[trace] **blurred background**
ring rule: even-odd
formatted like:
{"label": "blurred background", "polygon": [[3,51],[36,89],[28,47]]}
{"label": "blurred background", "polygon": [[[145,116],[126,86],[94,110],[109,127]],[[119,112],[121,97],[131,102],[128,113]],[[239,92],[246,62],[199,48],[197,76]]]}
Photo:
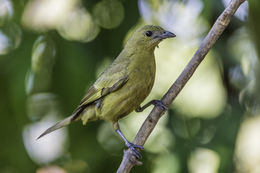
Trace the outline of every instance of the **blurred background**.
{"label": "blurred background", "polygon": [[[144,103],[152,99],[160,99],[181,72],[196,50],[216,19],[230,0],[158,0],[19,0],[0,0],[0,173],[51,173],[116,172],[123,155],[124,144],[113,130],[111,124],[102,121],[89,123],[85,127],[79,122],[57,131],[39,140],[35,140],[44,130],[59,120],[71,114],[78,104],[87,89],[120,52],[129,35],[137,28],[146,24],[158,25],[177,34],[176,38],[163,41],[155,51],[157,67],[156,81],[151,94]],[[220,172],[255,173],[260,171],[260,66],[259,62],[260,44],[260,1],[252,0],[241,5],[227,28],[168,111],[161,119],[148,140],[142,153],[144,165],[134,168],[131,172],[142,173],[213,173]],[[120,121],[121,127],[127,138],[132,141],[151,108],[142,113],[133,113]]]}

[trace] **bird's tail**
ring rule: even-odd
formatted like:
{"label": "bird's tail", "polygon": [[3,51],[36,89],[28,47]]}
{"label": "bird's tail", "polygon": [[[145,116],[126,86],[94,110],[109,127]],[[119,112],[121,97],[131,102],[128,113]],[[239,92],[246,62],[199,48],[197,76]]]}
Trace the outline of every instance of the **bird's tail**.
{"label": "bird's tail", "polygon": [[75,118],[75,114],[72,115],[57,123],[49,128],[40,135],[37,139],[38,139],[54,131],[70,124],[71,122],[76,120]]}

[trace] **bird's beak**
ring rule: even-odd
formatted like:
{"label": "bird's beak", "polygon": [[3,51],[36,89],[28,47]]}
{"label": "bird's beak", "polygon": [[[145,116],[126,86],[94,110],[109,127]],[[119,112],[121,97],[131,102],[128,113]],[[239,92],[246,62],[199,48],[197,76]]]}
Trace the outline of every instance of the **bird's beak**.
{"label": "bird's beak", "polygon": [[177,36],[173,33],[165,30],[164,30],[162,34],[161,33],[159,37],[162,39],[175,37]]}

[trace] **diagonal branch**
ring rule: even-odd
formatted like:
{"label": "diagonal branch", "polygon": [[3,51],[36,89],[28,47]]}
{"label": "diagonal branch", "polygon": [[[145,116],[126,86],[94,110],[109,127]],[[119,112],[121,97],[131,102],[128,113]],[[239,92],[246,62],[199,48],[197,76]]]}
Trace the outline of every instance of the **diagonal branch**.
{"label": "diagonal branch", "polygon": [[[238,8],[245,0],[232,0],[226,8],[218,18],[213,26],[207,35],[202,42],[200,46],[192,58],[183,71],[164,96],[161,100],[165,105],[169,106],[180,92],[191,77],[199,65],[225,29],[228,25],[232,17]],[[160,117],[166,112],[162,108],[158,107],[154,107],[142,125],[137,134],[134,140],[134,144],[140,145],[144,145],[144,144],[156,125]],[[132,153],[129,149],[124,152],[123,159],[116,173],[129,173],[132,167],[136,165],[140,165],[141,164]]]}

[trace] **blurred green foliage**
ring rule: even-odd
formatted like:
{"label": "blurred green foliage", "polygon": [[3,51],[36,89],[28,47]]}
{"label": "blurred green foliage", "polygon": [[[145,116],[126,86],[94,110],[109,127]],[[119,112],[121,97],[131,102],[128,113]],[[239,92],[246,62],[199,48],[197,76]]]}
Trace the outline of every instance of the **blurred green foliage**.
{"label": "blurred green foliage", "polygon": [[[120,163],[124,148],[123,143],[113,131],[110,123],[98,122],[90,123],[83,127],[80,122],[73,124],[67,129],[63,129],[49,137],[36,141],[36,137],[45,129],[60,119],[70,115],[77,105],[86,90],[95,80],[98,74],[105,69],[120,52],[126,39],[133,30],[144,24],[156,24],[172,31],[177,35],[176,39],[162,43],[155,53],[158,67],[155,86],[149,99],[160,98],[181,71],[198,46],[200,42],[224,8],[228,1],[184,0],[186,1],[170,0],[157,1],[153,0],[102,0],[98,1],[46,0],[0,0],[0,148],[0,173],[43,172],[47,171],[80,173],[85,172],[115,172]],[[171,173],[180,172],[198,173],[202,170],[209,172],[250,172],[259,171],[260,154],[260,140],[259,129],[260,103],[259,32],[260,21],[258,20],[260,5],[257,0],[251,0],[247,11],[247,1],[240,9],[198,70],[178,97],[176,101],[159,123],[145,146],[146,150],[142,152],[144,165],[133,169],[133,172]],[[122,128],[129,139],[133,138],[149,111],[144,113],[131,115],[122,121]]]}

